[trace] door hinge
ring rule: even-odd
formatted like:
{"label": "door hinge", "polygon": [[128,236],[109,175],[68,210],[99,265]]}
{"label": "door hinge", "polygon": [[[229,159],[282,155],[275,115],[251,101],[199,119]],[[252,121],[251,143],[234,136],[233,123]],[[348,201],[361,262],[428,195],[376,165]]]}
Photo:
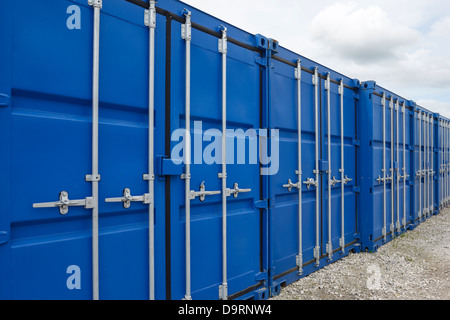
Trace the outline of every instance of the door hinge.
{"label": "door hinge", "polygon": [[328,161],[324,160],[320,160],[319,163],[319,170],[320,172],[324,172],[328,171],[328,163],[329,165]]}
{"label": "door hinge", "polygon": [[258,200],[260,201],[255,201],[254,204],[254,208],[257,209],[268,209],[268,200]]}
{"label": "door hinge", "polygon": [[273,199],[264,199],[266,200],[262,200],[256,201],[254,203],[254,208],[257,209],[268,209],[274,207],[275,203],[275,200]]}
{"label": "door hinge", "polygon": [[360,140],[353,140],[353,145],[356,146],[360,146],[361,144]]}
{"label": "door hinge", "polygon": [[361,191],[360,186],[356,186],[354,187],[353,188],[353,192],[356,193],[360,193]]}
{"label": "door hinge", "polygon": [[180,164],[176,164],[173,160],[168,158],[165,156],[157,156],[155,166],[156,164],[156,168],[155,168],[157,177],[158,176],[179,176],[183,174],[183,166],[180,162]]}
{"label": "door hinge", "polygon": [[256,63],[261,66],[266,67],[268,66],[268,60],[267,58],[257,57],[256,56],[255,61]]}
{"label": "door hinge", "polygon": [[268,273],[266,272],[261,272],[255,275],[255,281],[263,281],[268,279]]}

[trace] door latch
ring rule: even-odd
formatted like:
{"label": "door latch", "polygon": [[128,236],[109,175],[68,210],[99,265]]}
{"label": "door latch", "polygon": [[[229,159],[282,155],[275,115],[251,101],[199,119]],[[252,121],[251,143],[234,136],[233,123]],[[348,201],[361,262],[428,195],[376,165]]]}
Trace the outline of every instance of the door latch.
{"label": "door latch", "polygon": [[317,188],[318,186],[318,182],[312,178],[307,178],[307,180],[303,182],[307,187],[307,189],[310,189],[311,187],[312,186]]}
{"label": "door latch", "polygon": [[233,189],[227,189],[227,197],[233,195],[234,198],[238,198],[239,194],[242,193],[248,193],[252,191],[252,189],[240,189],[237,182],[236,184],[235,182]]}
{"label": "door latch", "polygon": [[105,202],[110,203],[124,202],[123,203],[123,207],[128,210],[131,206],[131,202],[141,202],[144,204],[150,204],[150,194],[145,194],[142,196],[133,196],[131,195],[131,191],[128,187],[123,190],[123,197],[105,199]]}
{"label": "door latch", "polygon": [[341,183],[341,180],[336,180],[336,179],[334,176],[332,180],[330,180],[331,187],[332,186],[333,188],[336,184]]}
{"label": "door latch", "polygon": [[343,180],[343,183],[346,185],[350,182],[354,180],[347,177],[349,176],[346,175]]}
{"label": "door latch", "polygon": [[195,200],[196,197],[199,197],[200,202],[204,202],[206,200],[206,196],[218,195],[221,194],[221,191],[206,191],[205,182],[202,182],[200,186],[200,190],[198,192],[194,191],[190,191],[190,198],[191,200]]}
{"label": "door latch", "polygon": [[283,187],[288,189],[289,192],[291,192],[293,188],[295,188],[300,189],[301,187],[301,183],[293,183],[290,178],[288,181],[288,183],[289,184],[283,185]]}
{"label": "door latch", "polygon": [[59,201],[55,202],[39,203],[34,203],[32,208],[50,208],[59,207],[60,213],[61,215],[65,215],[69,212],[69,207],[74,206],[85,207],[85,209],[94,209],[94,201],[93,197],[89,197],[82,200],[70,200],[68,192],[62,191],[59,195]]}

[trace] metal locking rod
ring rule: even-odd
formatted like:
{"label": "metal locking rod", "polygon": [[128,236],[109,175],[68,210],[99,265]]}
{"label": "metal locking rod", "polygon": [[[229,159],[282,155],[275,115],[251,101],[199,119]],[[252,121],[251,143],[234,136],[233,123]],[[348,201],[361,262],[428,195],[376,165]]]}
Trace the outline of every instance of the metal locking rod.
{"label": "metal locking rod", "polygon": [[426,146],[425,161],[425,170],[424,175],[425,173],[426,186],[425,191],[426,189],[425,196],[426,202],[424,215],[428,215],[429,213],[429,207],[430,203],[429,195],[430,191],[429,174],[429,132],[429,117],[427,113],[425,116],[425,128],[426,126],[425,135]]}
{"label": "metal locking rod", "polygon": [[434,144],[433,140],[434,128],[433,129],[434,124],[434,120],[432,115],[430,115],[430,214],[432,214],[434,210],[434,199],[433,192],[434,194],[434,189],[433,184],[434,186],[434,179],[433,181],[434,175],[434,164],[433,166],[434,158],[434,149],[433,151]]}
{"label": "metal locking rod", "polygon": [[115,203],[122,202],[125,209],[129,209],[131,206],[131,202],[141,202],[145,204],[150,204],[151,200],[150,199],[150,194],[146,194],[142,196],[133,196],[131,195],[131,191],[128,187],[123,190],[123,197],[113,198],[109,198],[105,199],[105,202],[110,203]]}
{"label": "metal locking rod", "polygon": [[395,185],[395,172],[394,163],[395,149],[394,140],[395,142],[394,133],[394,101],[393,103],[394,98],[392,96],[390,99],[389,107],[391,111],[391,136],[390,134],[391,146],[390,154],[391,156],[391,166],[390,170],[391,174],[391,218],[390,231],[393,236],[395,231],[394,218],[394,213],[395,205],[394,201]]}
{"label": "metal locking rod", "polygon": [[[89,4],[94,8],[93,62],[93,81],[92,112],[93,116],[92,125],[92,176],[94,177],[99,176],[98,170],[99,138],[99,66],[100,44],[100,11],[102,7],[102,0],[89,0]],[[92,195],[94,199],[94,205],[92,213],[92,228],[93,238],[92,242],[93,270],[93,300],[99,300],[99,233],[98,216],[99,212],[98,205],[99,193],[98,188],[99,180],[93,178],[92,185]]]}
{"label": "metal locking rod", "polygon": [[444,169],[445,181],[446,189],[445,200],[444,204],[447,205],[450,191],[449,178],[449,169],[448,171],[449,165],[449,122],[445,121],[445,134],[444,132],[445,139],[445,143],[444,147],[445,157]]}
{"label": "metal locking rod", "polygon": [[399,101],[397,100],[395,104],[396,114],[396,160],[398,164],[397,172],[396,187],[396,200],[397,218],[396,227],[398,232],[400,232],[401,228],[400,217],[400,186],[399,186],[401,178],[401,174],[399,169],[400,167],[400,159],[399,138],[399,122],[400,110]]}
{"label": "metal locking rod", "polygon": [[448,205],[448,201],[450,192],[449,173],[449,161],[450,151],[449,147],[450,141],[450,125],[448,121],[446,121],[445,124],[445,136],[446,140],[444,148],[445,148],[445,155],[446,160],[445,165],[445,177],[446,183],[445,181],[446,186],[445,205]]}
{"label": "metal locking rod", "polygon": [[448,167],[448,145],[449,141],[448,136],[448,122],[444,120],[444,124],[443,133],[444,139],[443,154],[444,152],[443,160],[444,158],[443,169],[444,171],[443,176],[444,180],[443,183],[445,187],[444,202],[444,207],[447,203],[447,201],[449,192],[448,177],[447,173]]}
{"label": "metal locking rod", "polygon": [[443,200],[445,193],[445,183],[444,185],[445,179],[444,170],[445,164],[444,166],[445,161],[444,156],[444,132],[443,121],[441,121],[441,125],[440,129],[441,133],[440,135],[441,149],[441,178],[440,176],[441,182],[441,198],[440,196],[441,201],[440,202],[442,206],[444,202],[444,200]]}
{"label": "metal locking rod", "polygon": [[341,251],[345,255],[345,185],[352,180],[345,176],[344,147],[344,86],[343,79],[341,79],[339,87],[340,103],[340,111],[341,149],[341,167],[340,171],[341,175],[341,231],[340,245]]}
{"label": "metal locking rod", "polygon": [[154,189],[154,134],[155,96],[155,50],[156,14],[156,0],[150,0],[149,3],[148,17],[149,37],[149,100],[148,105],[149,113],[148,150],[149,148],[148,167],[148,181],[149,197],[148,201],[149,207],[148,215],[149,219],[149,300],[155,300],[155,253],[154,218],[155,212]]}
{"label": "metal locking rod", "polygon": [[331,234],[332,230],[331,222],[332,224],[332,209],[331,207],[332,203],[331,194],[331,189],[334,184],[331,178],[332,173],[332,169],[331,144],[331,88],[330,73],[328,73],[325,82],[325,89],[327,92],[327,131],[328,167],[328,172],[327,170],[328,178],[328,238],[328,242],[326,246],[326,250],[328,255],[328,259],[331,261],[333,259],[332,236]]}
{"label": "metal locking rod", "polygon": [[444,121],[442,121],[441,124],[441,166],[442,170],[441,177],[442,185],[441,192],[441,204],[443,207],[444,203],[444,199],[446,187],[445,184],[445,152],[444,147],[445,143],[444,130]]}
{"label": "metal locking rod", "polygon": [[440,124],[440,151],[441,157],[440,162],[441,166],[440,175],[440,204],[442,207],[444,200],[443,202],[444,193],[445,195],[444,174],[444,133],[443,122],[441,119]]}
{"label": "metal locking rod", "polygon": [[182,39],[184,39],[186,44],[185,51],[185,119],[186,125],[185,136],[185,163],[186,167],[184,176],[183,177],[185,181],[185,212],[186,216],[185,229],[185,241],[186,263],[186,291],[185,300],[192,300],[191,293],[191,248],[190,240],[191,242],[190,229],[190,202],[192,198],[192,194],[190,188],[191,172],[190,174],[191,151],[191,140],[190,136],[191,130],[190,121],[191,123],[190,110],[191,82],[191,45],[192,35],[191,12],[184,8],[182,14],[186,19],[185,24],[182,25]]}
{"label": "metal locking rod", "polygon": [[405,229],[406,227],[406,179],[408,179],[406,168],[406,111],[405,102],[403,102],[402,110],[403,118],[403,137],[402,135],[403,143],[403,194],[403,217],[402,224]]}
{"label": "metal locking rod", "polygon": [[439,153],[438,151],[439,157],[439,185],[438,183],[439,189],[438,188],[439,197],[439,206],[441,209],[442,203],[442,178],[442,167],[443,169],[442,162],[442,123],[441,119],[438,119],[438,125]]}
{"label": "metal locking rod", "polygon": [[425,114],[424,122],[425,128],[425,138],[424,136],[425,142],[425,154],[424,152],[425,158],[424,173],[425,179],[424,177],[425,188],[424,197],[425,201],[424,206],[424,216],[428,215],[429,211],[429,118],[427,114]]}
{"label": "metal locking rod", "polygon": [[383,110],[383,170],[382,168],[383,177],[381,181],[383,182],[383,223],[382,234],[385,242],[387,239],[387,219],[386,196],[387,193],[386,188],[386,184],[387,180],[386,171],[386,96],[384,92],[382,98],[381,102]]}
{"label": "metal locking rod", "polygon": [[318,69],[317,67],[314,68],[313,83],[315,90],[315,173],[315,180],[314,184],[316,187],[316,241],[316,245],[314,249],[314,255],[316,267],[320,265],[320,202],[319,173],[320,172],[319,163],[319,107],[319,82]]}
{"label": "metal locking rod", "polygon": [[449,141],[448,136],[448,122],[444,121],[443,135],[444,139],[443,152],[443,171],[444,169],[443,178],[444,179],[443,184],[445,187],[444,201],[444,205],[448,204],[447,203],[448,196],[449,192],[448,177],[447,173],[448,165],[448,145]]}
{"label": "metal locking rod", "polygon": [[297,183],[298,195],[298,231],[299,229],[298,238],[298,254],[296,260],[298,269],[298,273],[301,275],[303,272],[303,252],[302,229],[302,188],[302,126],[302,102],[301,85],[302,75],[301,62],[300,58],[297,62],[297,67],[295,70],[295,76],[297,87],[297,121],[298,141],[297,145],[298,161],[298,167],[297,174],[299,183]]}
{"label": "metal locking rod", "polygon": [[[222,300],[228,300],[227,266],[227,194],[227,165],[226,161],[227,155],[226,145],[227,119],[227,28],[221,25],[222,38],[218,40],[219,42],[219,51],[222,56],[222,134],[222,173],[221,177],[222,181],[222,284],[219,288],[219,298]],[[236,198],[240,192],[237,184],[235,184],[236,193],[234,193],[234,197]]]}
{"label": "metal locking rod", "polygon": [[420,112],[418,116],[419,130],[418,129],[419,137],[419,170],[417,174],[416,175],[419,179],[419,208],[418,217],[420,218],[422,215],[422,135],[421,131],[422,125],[422,116]]}
{"label": "metal locking rod", "polygon": [[425,215],[427,206],[426,187],[427,189],[426,178],[427,161],[426,148],[426,122],[425,124],[426,117],[424,113],[422,117],[423,125],[423,168],[422,172],[423,182],[423,192],[422,197],[423,195],[423,201],[422,216]]}

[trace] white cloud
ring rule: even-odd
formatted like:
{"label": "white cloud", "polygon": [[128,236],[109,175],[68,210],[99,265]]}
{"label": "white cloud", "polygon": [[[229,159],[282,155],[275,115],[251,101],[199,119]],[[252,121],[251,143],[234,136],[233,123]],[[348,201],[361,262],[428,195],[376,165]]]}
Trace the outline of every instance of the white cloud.
{"label": "white cloud", "polygon": [[419,38],[418,32],[408,27],[397,24],[390,20],[387,13],[380,7],[373,5],[366,8],[355,2],[339,3],[324,8],[312,21],[311,26],[311,39],[319,41],[328,54],[332,54],[337,55],[344,59],[354,61],[361,63],[369,63],[373,64],[391,58],[395,58],[398,54],[397,49],[405,46],[409,46],[417,42]]}
{"label": "white cloud", "polygon": [[450,102],[445,102],[439,101],[432,99],[424,99],[426,100],[421,100],[417,101],[417,104],[436,113],[438,113],[446,117],[450,118]]}

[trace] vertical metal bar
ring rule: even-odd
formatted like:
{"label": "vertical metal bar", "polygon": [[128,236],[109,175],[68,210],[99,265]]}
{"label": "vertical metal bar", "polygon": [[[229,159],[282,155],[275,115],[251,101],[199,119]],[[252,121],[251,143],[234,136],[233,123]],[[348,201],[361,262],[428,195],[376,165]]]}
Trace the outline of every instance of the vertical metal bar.
{"label": "vertical metal bar", "polygon": [[445,162],[444,155],[444,133],[443,120],[441,120],[440,123],[440,138],[441,146],[440,150],[441,156],[441,172],[440,176],[441,181],[440,186],[441,184],[441,192],[440,203],[442,207],[444,200],[445,189],[444,178],[444,171],[443,173],[444,167],[444,160]]}
{"label": "vertical metal bar", "polygon": [[443,151],[443,184],[445,187],[445,192],[443,196],[443,203],[444,207],[447,203],[447,200],[449,189],[447,177],[447,167],[448,161],[447,157],[448,153],[447,154],[448,138],[447,134],[448,126],[448,122],[444,120],[443,125],[443,136],[444,140]]}
{"label": "vertical metal bar", "polygon": [[383,93],[382,102],[381,100],[383,111],[383,225],[382,234],[385,242],[387,239],[387,205],[386,200],[387,192],[386,187],[387,189],[386,182],[387,177],[386,174],[386,120],[386,97],[385,93]]}
{"label": "vertical metal bar", "polygon": [[442,180],[442,171],[443,167],[442,162],[442,145],[443,147],[442,138],[442,121],[440,118],[438,121],[438,129],[439,149],[439,205],[441,209],[442,203],[442,193],[443,189]]}
{"label": "vertical metal bar", "polygon": [[447,129],[447,125],[448,127],[447,121],[443,121],[443,138],[444,142],[443,147],[443,184],[445,187],[445,191],[443,197],[443,205],[445,206],[446,204],[449,188],[448,189],[447,178],[447,148],[448,142]]}
{"label": "vertical metal bar", "polygon": [[[93,88],[92,99],[92,176],[96,178],[99,174],[98,162],[99,160],[99,109],[99,65],[100,43],[100,11],[102,7],[102,1],[89,0],[89,4],[94,7],[94,21],[93,44],[93,81],[92,88]],[[98,187],[99,183],[97,179],[92,179],[92,194],[94,202],[94,207],[92,213],[92,250],[93,268],[92,272],[93,278],[93,300],[99,300],[99,226],[98,222],[99,208],[98,209],[99,203],[98,199],[99,197]]]}
{"label": "vertical metal bar", "polygon": [[327,94],[327,118],[328,152],[328,212],[328,236],[327,251],[329,260],[332,260],[333,255],[332,240],[332,206],[332,197],[331,199],[332,193],[332,185],[331,181],[332,177],[332,162],[331,149],[332,151],[331,144],[331,88],[330,75],[328,72],[325,87]]}
{"label": "vertical metal bar", "polygon": [[427,194],[427,199],[428,197],[427,204],[428,204],[427,209],[427,214],[431,214],[431,118],[428,114],[427,117],[427,183],[428,181],[427,189],[428,187]]}
{"label": "vertical metal bar", "polygon": [[443,120],[440,120],[440,138],[439,136],[440,144],[440,153],[441,157],[440,162],[440,166],[441,170],[440,175],[440,204],[442,208],[445,188],[444,181],[444,175],[443,171],[444,167],[444,135]]}
{"label": "vertical metal bar", "polygon": [[222,240],[222,285],[220,289],[221,293],[221,300],[228,300],[227,268],[227,155],[226,151],[227,145],[226,137],[227,125],[227,30],[225,27],[221,27],[222,39],[219,39],[219,50],[222,55],[222,177]]}
{"label": "vertical metal bar", "polygon": [[448,180],[448,146],[449,142],[448,129],[448,123],[446,120],[444,123],[444,136],[445,140],[444,147],[444,183],[446,187],[446,191],[444,197],[444,205],[446,206],[448,202],[449,187]]}
{"label": "vertical metal bar", "polygon": [[406,113],[405,102],[403,102],[402,110],[403,116],[403,138],[402,136],[403,142],[403,219],[402,224],[405,229],[406,227],[406,181],[407,177],[406,162]]}
{"label": "vertical metal bar", "polygon": [[443,183],[445,186],[444,203],[444,207],[447,203],[447,200],[449,191],[449,187],[447,178],[448,160],[448,154],[447,150],[448,144],[448,137],[447,133],[448,129],[448,122],[444,120],[443,127],[443,135],[444,139],[443,152],[443,159],[444,157],[443,164],[443,177],[444,181]]}
{"label": "vertical metal bar", "polygon": [[297,111],[298,133],[298,172],[297,170],[299,188],[298,186],[298,199],[299,203],[298,212],[298,221],[299,237],[298,239],[299,251],[297,259],[297,265],[299,269],[299,274],[302,274],[303,266],[303,258],[302,227],[302,177],[302,119],[302,104],[301,97],[302,99],[301,88],[301,62],[300,58],[297,62],[297,67],[295,72],[297,84],[297,89],[298,95],[297,100]]}
{"label": "vertical metal bar", "polygon": [[341,233],[340,246],[343,254],[345,251],[345,176],[344,147],[344,84],[341,78],[339,89],[340,99],[340,115],[341,137],[341,170],[340,168],[341,176]]}
{"label": "vertical metal bar", "polygon": [[432,214],[434,211],[435,204],[434,193],[434,155],[435,155],[434,150],[434,118],[432,114],[430,119],[431,121],[431,204],[430,213]]}
{"label": "vertical metal bar", "polygon": [[400,160],[399,139],[399,114],[400,116],[399,104],[398,99],[395,104],[396,114],[396,161],[398,165],[397,169],[396,180],[396,193],[397,215],[397,222],[396,224],[397,230],[399,233],[401,229],[400,220],[400,185],[399,185],[401,177],[400,170]]}
{"label": "vertical metal bar", "polygon": [[191,156],[191,109],[190,111],[191,84],[191,12],[185,9],[182,13],[186,18],[186,22],[183,26],[182,37],[186,42],[185,63],[185,74],[186,78],[185,85],[185,120],[186,124],[185,137],[185,173],[184,177],[185,181],[185,213],[186,217],[185,226],[185,241],[186,263],[186,291],[185,300],[192,300],[191,293],[191,257],[190,210],[190,194],[191,186],[190,188],[191,174],[190,170]]}
{"label": "vertical metal bar", "polygon": [[316,188],[316,245],[314,251],[314,255],[316,262],[317,267],[320,263],[320,202],[320,189],[319,174],[320,170],[319,165],[319,112],[319,82],[318,69],[317,66],[314,70],[314,74],[315,98],[315,176],[317,185]]}
{"label": "vertical metal bar", "polygon": [[422,125],[422,114],[419,112],[418,118],[419,128],[418,132],[419,136],[419,169],[418,173],[419,181],[419,210],[418,217],[420,218],[422,215],[422,135],[421,131]]}
{"label": "vertical metal bar", "polygon": [[445,135],[445,123],[442,119],[441,126],[441,138],[442,142],[441,146],[442,168],[442,191],[441,204],[443,207],[445,200],[446,191],[445,176],[445,140],[446,142]]}
{"label": "vertical metal bar", "polygon": [[391,133],[390,137],[391,143],[391,151],[390,149],[391,157],[391,170],[390,168],[391,176],[391,218],[390,231],[393,237],[394,235],[395,230],[394,219],[395,219],[394,214],[394,209],[395,203],[394,205],[395,181],[394,159],[395,146],[394,145],[395,142],[394,139],[394,101],[393,103],[394,98],[392,97],[391,96],[389,106],[391,110]]}
{"label": "vertical metal bar", "polygon": [[150,7],[147,13],[149,20],[148,19],[149,35],[149,133],[148,131],[149,139],[149,153],[148,166],[149,174],[148,185],[150,198],[149,209],[149,286],[149,296],[150,300],[155,300],[155,271],[154,252],[155,248],[154,243],[154,207],[155,209],[154,200],[154,125],[155,79],[155,40],[156,18],[156,0],[149,0]]}
{"label": "vertical metal bar", "polygon": [[423,178],[424,176],[423,183],[423,187],[424,185],[423,192],[423,210],[422,215],[424,216],[426,215],[427,205],[427,178],[426,174],[427,170],[427,132],[426,119],[426,115],[424,112],[423,117]]}
{"label": "vertical metal bar", "polygon": [[423,178],[423,187],[424,185],[423,192],[423,210],[422,215],[424,216],[426,215],[427,205],[427,198],[426,194],[427,186],[427,178],[426,174],[427,166],[427,139],[426,134],[427,130],[426,121],[426,115],[424,112],[423,117]]}
{"label": "vertical metal bar", "polygon": [[426,198],[427,196],[426,214],[427,216],[430,212],[430,118],[428,114],[427,114],[425,119],[426,133],[426,143],[427,147],[426,158],[427,158],[426,163],[426,174],[427,188],[426,186],[427,193]]}

